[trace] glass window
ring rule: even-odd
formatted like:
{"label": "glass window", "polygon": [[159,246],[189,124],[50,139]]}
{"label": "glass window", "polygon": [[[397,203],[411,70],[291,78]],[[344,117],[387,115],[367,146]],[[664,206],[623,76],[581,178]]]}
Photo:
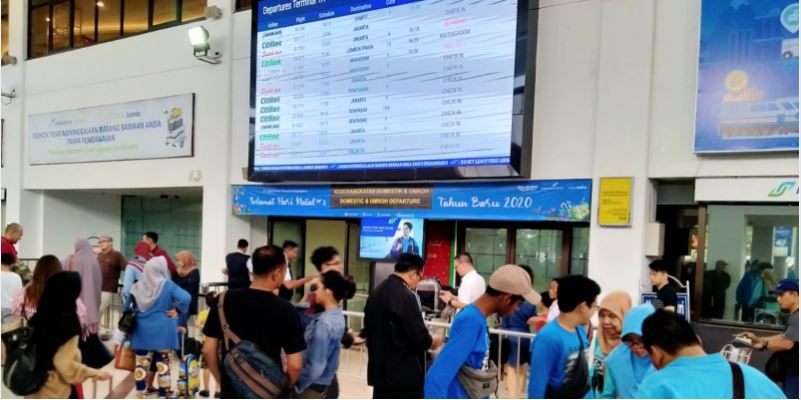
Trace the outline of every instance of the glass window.
{"label": "glass window", "polygon": [[536,229],[518,229],[516,233],[515,262],[519,264],[529,265],[535,273],[535,282],[534,287],[539,292],[547,291],[551,279],[557,277],[561,276],[562,246],[562,230]]}
{"label": "glass window", "polygon": [[207,4],[206,0],[183,0],[182,5],[182,13],[181,18],[182,22],[196,20],[204,17],[205,15],[206,4]]}
{"label": "glass window", "polygon": [[569,274],[582,275],[587,275],[588,254],[589,244],[589,233],[590,229],[587,227],[577,227],[572,229],[572,239],[571,256],[569,270]]}
{"label": "glass window", "polygon": [[142,32],[148,30],[148,0],[126,0],[124,3],[123,35],[129,35]]}
{"label": "glass window", "polygon": [[74,47],[82,47],[96,42],[95,31],[95,17],[96,9],[104,2],[93,0],[75,0],[74,24],[73,29],[74,43]]}
{"label": "glass window", "polygon": [[102,42],[120,37],[121,7],[121,0],[103,0],[98,2],[98,21],[97,25],[98,39],[97,37],[98,42]]}
{"label": "glass window", "polygon": [[487,281],[495,268],[506,264],[507,244],[507,229],[477,228],[466,228],[465,251],[470,252],[476,269]]}
{"label": "glass window", "polygon": [[346,309],[352,311],[363,312],[369,292],[370,278],[370,262],[358,258],[360,227],[359,223],[349,223],[348,258],[346,268],[346,275],[353,277],[356,285],[356,292],[353,298],[346,301]]}
{"label": "glass window", "polygon": [[66,48],[70,47],[70,2],[63,2],[58,4],[53,5],[52,18],[53,18],[52,25],[53,32],[52,37],[52,50]]}
{"label": "glass window", "polygon": [[153,26],[169,23],[177,21],[177,0],[153,0]]}
{"label": "glass window", "polygon": [[9,14],[8,16],[9,8],[9,0],[2,0],[2,25],[1,23],[2,30],[0,34],[2,38],[2,49],[0,54],[4,55],[8,54],[9,41],[8,37],[9,31]]}
{"label": "glass window", "polygon": [[705,267],[702,280],[701,318],[781,326],[787,315],[780,310],[776,298],[769,293],[780,280],[788,277],[798,279],[798,206],[761,206],[709,205],[708,210]]}
{"label": "glass window", "polygon": [[35,8],[31,10],[30,33],[29,44],[30,42],[30,56],[35,57],[48,54],[49,48],[48,50],[50,22],[49,13],[49,6],[46,5]]}
{"label": "glass window", "polygon": [[237,8],[236,6],[237,11],[248,10],[252,9],[252,0],[237,0]]}

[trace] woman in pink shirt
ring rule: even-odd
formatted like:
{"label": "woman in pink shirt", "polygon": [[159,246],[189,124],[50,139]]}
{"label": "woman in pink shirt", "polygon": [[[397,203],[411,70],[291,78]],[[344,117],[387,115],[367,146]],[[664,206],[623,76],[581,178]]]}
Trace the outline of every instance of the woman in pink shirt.
{"label": "woman in pink shirt", "polygon": [[[36,264],[31,282],[22,290],[18,291],[12,303],[12,314],[16,316],[30,320],[36,312],[38,304],[44,290],[45,283],[50,277],[63,270],[62,265],[58,258],[52,255],[45,255],[38,260]],[[84,325],[86,308],[79,297],[76,302],[76,309],[79,320],[82,326]]]}

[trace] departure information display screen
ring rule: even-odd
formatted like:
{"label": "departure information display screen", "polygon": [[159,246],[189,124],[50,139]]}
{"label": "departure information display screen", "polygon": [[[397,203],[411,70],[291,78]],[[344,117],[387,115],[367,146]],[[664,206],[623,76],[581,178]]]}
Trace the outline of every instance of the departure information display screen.
{"label": "departure information display screen", "polygon": [[254,43],[253,127],[251,172],[379,170],[509,165],[512,146],[513,107],[518,9],[517,0],[270,0],[259,2],[254,12],[256,20]]}

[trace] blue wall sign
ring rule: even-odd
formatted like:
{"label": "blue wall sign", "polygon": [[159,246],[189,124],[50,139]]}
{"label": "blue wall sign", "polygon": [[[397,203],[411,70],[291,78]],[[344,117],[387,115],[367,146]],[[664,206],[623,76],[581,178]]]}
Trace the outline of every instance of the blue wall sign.
{"label": "blue wall sign", "polygon": [[[680,291],[676,293],[678,298],[676,313],[681,315],[685,317],[690,322],[690,311],[689,296],[687,292]],[[657,298],[657,294],[654,292],[641,292],[640,303],[643,304],[647,303],[651,303]]]}
{"label": "blue wall sign", "polygon": [[694,149],[696,153],[773,151],[798,150],[799,142],[799,6],[797,0],[762,0],[758,1],[738,0],[704,0],[702,4],[699,66]]}
{"label": "blue wall sign", "polygon": [[322,185],[315,186],[243,185],[233,187],[233,214],[242,215],[294,216],[341,218],[397,217],[439,219],[549,221],[589,222],[592,180],[587,179],[577,180],[554,180],[499,183],[372,186]]}

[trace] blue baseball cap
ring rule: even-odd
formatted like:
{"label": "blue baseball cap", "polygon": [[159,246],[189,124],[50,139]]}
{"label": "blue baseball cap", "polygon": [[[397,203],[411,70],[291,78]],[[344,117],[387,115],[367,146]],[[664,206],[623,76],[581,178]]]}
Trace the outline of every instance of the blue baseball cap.
{"label": "blue baseball cap", "polygon": [[799,292],[799,285],[797,280],[791,279],[782,279],[778,284],[776,288],[770,292],[777,294],[781,294],[788,291],[792,291]]}

